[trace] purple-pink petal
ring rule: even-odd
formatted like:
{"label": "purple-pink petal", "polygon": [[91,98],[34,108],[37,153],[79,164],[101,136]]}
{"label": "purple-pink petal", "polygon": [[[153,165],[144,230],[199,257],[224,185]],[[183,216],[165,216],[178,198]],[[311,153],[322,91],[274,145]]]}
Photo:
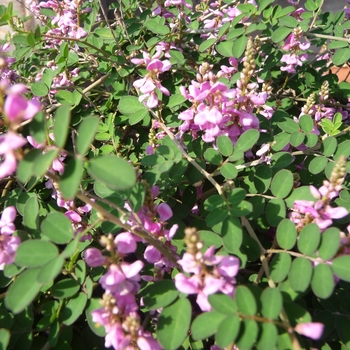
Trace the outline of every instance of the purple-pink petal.
{"label": "purple-pink petal", "polygon": [[165,203],[162,203],[158,206],[157,211],[158,213],[161,221],[166,221],[170,219],[173,215],[172,209],[171,209],[169,205]]}
{"label": "purple-pink petal", "polygon": [[316,322],[311,322],[307,323],[300,323],[296,325],[295,330],[296,332],[300,334],[308,337],[312,339],[317,340],[321,338],[323,332],[324,326],[322,323]]}
{"label": "purple-pink petal", "polygon": [[86,262],[88,266],[93,267],[103,266],[106,261],[106,257],[102,255],[101,251],[99,249],[95,248],[88,248],[84,253],[85,262]]}

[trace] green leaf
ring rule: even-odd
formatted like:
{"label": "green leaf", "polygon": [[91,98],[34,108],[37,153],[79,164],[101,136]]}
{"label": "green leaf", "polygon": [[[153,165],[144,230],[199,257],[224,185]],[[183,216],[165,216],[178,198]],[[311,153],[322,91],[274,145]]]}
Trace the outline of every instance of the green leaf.
{"label": "green leaf", "polygon": [[62,271],[62,269],[65,260],[63,256],[58,256],[41,267],[40,271],[37,277],[37,282],[45,284],[52,282]]}
{"label": "green leaf", "polygon": [[266,212],[266,217],[267,221],[271,226],[276,227],[277,227],[280,222],[280,221],[284,219],[286,215],[286,208],[283,199],[277,198],[275,199],[271,199],[271,200],[267,202],[265,210]]}
{"label": "green leaf", "polygon": [[206,211],[211,211],[215,209],[224,205],[224,201],[222,196],[218,195],[211,195],[204,201],[203,206]]}
{"label": "green leaf", "polygon": [[80,287],[79,283],[75,280],[71,278],[66,278],[57,282],[52,288],[52,296],[60,299],[64,299],[72,297],[79,291]]}
{"label": "green leaf", "polygon": [[70,115],[70,108],[71,107],[64,105],[58,108],[55,114],[55,119],[53,129],[53,131],[55,139],[55,143],[56,143],[58,147],[63,148],[65,145],[68,133],[69,133]]}
{"label": "green leaf", "polygon": [[289,133],[283,132],[282,133],[278,133],[278,134],[274,136],[274,141],[271,147],[274,151],[279,151],[283,149],[289,142],[290,144],[290,139],[291,135]]}
{"label": "green leaf", "polygon": [[295,147],[296,147],[300,146],[303,142],[305,138],[305,134],[301,132],[295,132],[291,134],[290,139],[290,144]]}
{"label": "green leaf", "polygon": [[228,252],[233,253],[238,249],[239,249],[242,243],[243,237],[243,233],[241,223],[239,219],[235,217],[227,216],[223,221],[220,233],[222,237],[223,243],[225,248]]}
{"label": "green leaf", "polygon": [[220,173],[227,179],[233,179],[237,177],[238,173],[236,166],[230,163],[225,163],[220,169]]}
{"label": "green leaf", "polygon": [[311,286],[312,290],[316,296],[322,299],[327,299],[332,295],[335,285],[334,277],[330,266],[326,264],[320,264],[316,266],[315,265],[311,282]]}
{"label": "green leaf", "polygon": [[283,249],[289,250],[293,248],[296,242],[297,238],[297,232],[295,224],[289,219],[283,219],[279,224],[277,228],[277,241],[280,247]]}
{"label": "green leaf", "polygon": [[278,331],[276,326],[272,323],[268,323],[264,322],[261,325],[261,332],[257,345],[257,349],[260,350],[271,349],[275,349],[278,335]]}
{"label": "green leaf", "polygon": [[212,47],[217,40],[218,39],[213,38],[211,39],[209,39],[204,41],[200,44],[199,49],[198,47],[199,52],[203,52],[207,50],[207,49]]}
{"label": "green leaf", "polygon": [[223,37],[221,36],[224,36],[227,32],[231,24],[228,22],[225,23],[221,26],[219,30],[218,37],[219,39]]}
{"label": "green leaf", "polygon": [[203,156],[210,164],[218,165],[222,163],[223,159],[221,155],[218,151],[213,148],[210,148],[206,149]]}
{"label": "green leaf", "polygon": [[298,250],[302,253],[306,255],[311,255],[315,252],[319,245],[321,239],[321,235],[319,227],[316,224],[312,223],[307,224],[309,225],[304,226],[299,235],[298,244]]}
{"label": "green leaf", "polygon": [[145,27],[152,32],[159,35],[165,35],[169,33],[170,33],[170,29],[165,25],[159,24],[157,21],[153,20],[149,20],[144,22]]}
{"label": "green leaf", "polygon": [[276,43],[280,42],[286,38],[292,31],[292,29],[290,28],[285,27],[281,26],[283,27],[278,27],[272,34],[272,41]]}
{"label": "green leaf", "polygon": [[49,91],[49,89],[44,83],[40,82],[35,82],[31,85],[31,89],[34,95],[42,97],[47,95]]}
{"label": "green leaf", "polygon": [[346,157],[350,156],[350,140],[346,140],[346,141],[341,142],[338,146],[337,150],[333,157],[336,162],[342,154],[345,158]]}
{"label": "green leaf", "polygon": [[70,108],[71,105],[74,105],[74,96],[72,92],[65,90],[60,90],[55,94],[55,98],[56,98],[58,102],[67,107]]}
{"label": "green leaf", "polygon": [[35,159],[33,164],[32,171],[32,175],[36,176],[37,177],[42,177],[50,168],[54,159],[57,157],[58,151],[59,150],[49,150],[47,153],[43,154]]}
{"label": "green leaf", "polygon": [[271,191],[273,195],[277,197],[284,198],[288,196],[292,189],[294,184],[294,180],[292,172],[288,170],[283,169],[276,173],[272,180],[271,185]]}
{"label": "green leaf", "polygon": [[243,27],[240,27],[236,28],[232,28],[226,36],[226,40],[231,41],[231,40],[240,36],[245,33],[245,28]]}
{"label": "green leaf", "polygon": [[275,254],[270,264],[270,276],[272,280],[276,283],[279,283],[283,281],[287,276],[289,272],[291,266],[292,260],[290,255],[286,253],[283,252]]}
{"label": "green leaf", "polygon": [[304,133],[309,133],[313,130],[314,126],[314,123],[312,118],[308,115],[302,115],[299,119],[299,124]]}
{"label": "green leaf", "polygon": [[222,135],[218,137],[216,141],[217,146],[220,152],[223,156],[228,157],[233,153],[233,145],[231,139],[225,135]]}
{"label": "green leaf", "polygon": [[237,311],[237,306],[233,299],[229,296],[224,294],[212,294],[208,296],[208,300],[211,305],[213,308],[213,310],[226,315],[231,315],[236,313]]}
{"label": "green leaf", "polygon": [[277,124],[280,129],[286,132],[291,134],[297,132],[299,132],[299,124],[297,123],[292,119],[288,117],[282,117],[278,123]]}
{"label": "green leaf", "polygon": [[325,139],[324,140],[321,145],[321,152],[322,152],[324,156],[329,157],[333,155],[337,147],[337,141],[335,137],[330,136]]}
{"label": "green leaf", "polygon": [[332,227],[325,230],[322,234],[321,243],[317,253],[318,253],[319,257],[323,259],[324,260],[329,260],[333,258],[337,252],[340,246],[340,231],[338,228]]}
{"label": "green leaf", "polygon": [[266,288],[262,293],[260,298],[262,306],[262,310],[261,311],[263,316],[269,319],[278,319],[278,316],[282,310],[283,304],[283,299],[281,293],[278,289],[274,288]]}
{"label": "green leaf", "polygon": [[17,314],[24,310],[35,298],[43,285],[37,282],[37,276],[40,270],[40,268],[26,270],[18,276],[10,286],[6,294],[5,299],[5,304],[7,308],[15,314]]}
{"label": "green leaf", "polygon": [[213,245],[215,248],[219,248],[222,247],[223,243],[221,237],[217,234],[211,231],[203,230],[198,231],[198,232],[200,235],[201,241],[203,241],[203,243],[204,247],[208,248]]}
{"label": "green leaf", "polygon": [[257,324],[255,320],[249,319],[244,319],[242,323],[241,321],[241,326],[239,335],[235,345],[241,350],[250,350],[255,342],[257,338],[259,329]]}
{"label": "green leaf", "polygon": [[265,165],[258,165],[256,169],[254,176],[254,185],[258,192],[259,193],[263,194],[264,193],[269,189],[271,181],[272,175],[272,171],[270,167]]}
{"label": "green leaf", "polygon": [[233,57],[238,58],[240,58],[243,54],[245,51],[248,39],[247,36],[243,35],[236,39],[235,40],[232,49],[232,51]]}
{"label": "green leaf", "polygon": [[91,159],[88,166],[88,173],[96,180],[101,182],[111,189],[120,190],[126,190],[130,189],[135,185],[136,181],[136,173],[132,165],[125,160],[114,155],[106,155]]}
{"label": "green leaf", "polygon": [[130,115],[129,116],[129,120],[128,120],[130,125],[134,125],[142,121],[148,115],[149,115],[148,111],[145,109],[141,110],[139,110],[136,112]]}
{"label": "green leaf", "polygon": [[46,118],[45,114],[41,111],[39,111],[34,117],[29,125],[30,133],[30,134],[35,140],[38,144],[44,143],[46,139]]}
{"label": "green leaf", "polygon": [[230,204],[232,205],[236,205],[240,203],[245,199],[246,195],[246,193],[244,189],[240,188],[236,188],[230,191],[227,195],[227,199]]}
{"label": "green leaf", "polygon": [[252,316],[256,314],[257,310],[257,304],[254,296],[250,289],[248,287],[241,285],[240,285],[236,288],[235,293],[235,300],[237,304],[238,310],[242,313],[247,316]]}
{"label": "green leaf", "polygon": [[217,224],[222,222],[227,217],[228,213],[228,212],[227,208],[217,208],[212,211],[209,214],[206,219],[206,224],[210,227],[212,227]]}
{"label": "green leaf", "polygon": [[311,322],[312,320],[310,313],[307,311],[301,306],[294,302],[292,302],[284,301],[284,309],[292,326],[296,325],[298,323],[304,323]]}
{"label": "green leaf", "polygon": [[232,315],[227,317],[221,322],[215,335],[215,339],[218,346],[222,348],[226,347],[230,344],[234,343],[238,335],[240,328],[240,322],[241,324],[240,318],[236,315]]}
{"label": "green leaf", "polygon": [[78,127],[76,142],[76,146],[77,152],[81,154],[81,155],[85,155],[86,153],[90,148],[90,144],[91,144],[93,140],[99,124],[99,119],[96,117],[91,116],[89,117],[85,117]]}
{"label": "green leaf", "polygon": [[341,66],[350,60],[350,51],[348,47],[346,48],[342,48],[337,50],[333,56],[332,59],[333,64],[337,66]]}
{"label": "green leaf", "polygon": [[305,292],[309,286],[311,281],[313,270],[310,260],[301,257],[297,257],[297,258],[293,260],[290,272],[289,273],[289,282],[292,289],[297,292]]}
{"label": "green leaf", "polygon": [[293,17],[289,16],[286,16],[279,19],[279,21],[280,25],[283,26],[295,29],[298,25],[298,21]]}
{"label": "green leaf", "polygon": [[6,329],[2,328],[0,330],[0,349],[4,350],[8,348],[8,346],[10,339],[10,331]]}
{"label": "green leaf", "polygon": [[236,205],[231,208],[230,213],[232,217],[237,217],[246,216],[252,213],[253,209],[253,208],[252,204],[248,201],[244,201],[246,200],[243,201]]}
{"label": "green leaf", "polygon": [[81,292],[75,297],[69,300],[68,302],[60,314],[60,321],[64,324],[68,326],[73,324],[79,317],[84,311],[87,301],[87,296],[86,294]]}
{"label": "green leaf", "polygon": [[333,259],[332,264],[331,266],[334,274],[342,280],[348,282],[350,282],[350,268],[349,270],[350,262],[350,256],[348,255],[342,255],[344,256],[335,257],[337,258]]}
{"label": "green leaf", "polygon": [[145,307],[150,310],[155,310],[169,305],[178,297],[179,293],[175,286],[174,281],[170,280],[162,280],[148,286],[142,291],[142,295]]}
{"label": "green leaf", "polygon": [[306,146],[312,148],[310,147],[314,147],[317,144],[318,140],[318,135],[312,133],[305,135],[305,140],[304,142]]}
{"label": "green leaf", "polygon": [[70,220],[63,214],[59,212],[52,212],[44,219],[41,225],[42,234],[46,237],[51,241],[57,244],[64,244],[69,242],[73,238],[74,234]]}
{"label": "green leaf", "polygon": [[323,171],[326,167],[328,163],[328,159],[327,158],[322,156],[318,156],[318,157],[313,158],[309,164],[308,168],[311,173],[313,174],[317,174]]}
{"label": "green leaf", "polygon": [[215,49],[218,53],[224,57],[232,57],[233,55],[234,41],[223,41],[216,45]]}
{"label": "green leaf", "polygon": [[69,199],[73,199],[78,191],[80,185],[81,179],[83,172],[83,160],[80,158],[68,158],[65,167],[64,172],[59,181],[59,188],[62,195],[64,199],[68,200]]}
{"label": "green leaf", "polygon": [[172,350],[178,349],[183,342],[186,337],[187,336],[190,324],[192,311],[190,302],[185,298],[183,299],[179,299],[175,302],[169,306],[165,307],[162,311],[158,319],[157,328],[157,339],[162,346],[167,349]]}
{"label": "green leaf", "polygon": [[227,316],[224,314],[214,311],[210,311],[201,314],[195,318],[192,323],[191,328],[192,338],[195,340],[199,340],[208,338],[216,333],[221,323]]}
{"label": "green leaf", "polygon": [[137,97],[133,96],[123,96],[120,100],[118,106],[119,112],[126,115],[133,114],[140,110],[146,110],[145,106],[140,102],[139,101]]}
{"label": "green leaf", "polygon": [[35,236],[38,234],[39,222],[39,206],[38,201],[36,196],[28,198],[24,207],[23,220],[23,224],[31,235]]}
{"label": "green leaf", "polygon": [[254,129],[250,129],[241,134],[237,142],[234,147],[235,151],[240,151],[244,152],[249,150],[255,145],[259,138],[260,134],[258,130]]}
{"label": "green leaf", "polygon": [[42,81],[47,87],[51,87],[52,82],[55,75],[55,73],[52,69],[48,68],[45,68],[44,72],[42,74]]}
{"label": "green leaf", "polygon": [[35,239],[31,240],[28,240],[21,243],[16,252],[15,263],[20,266],[31,267],[39,267],[44,265],[53,259],[58,257],[58,250],[56,245],[46,241]]}

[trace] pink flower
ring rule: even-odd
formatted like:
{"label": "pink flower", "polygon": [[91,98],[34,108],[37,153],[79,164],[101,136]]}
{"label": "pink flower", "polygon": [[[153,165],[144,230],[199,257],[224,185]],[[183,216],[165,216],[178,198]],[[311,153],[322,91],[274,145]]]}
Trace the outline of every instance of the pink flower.
{"label": "pink flower", "polygon": [[129,232],[123,232],[119,234],[115,237],[114,243],[116,244],[118,252],[122,254],[127,254],[132,253],[136,251],[137,243],[136,245],[135,237]]}
{"label": "pink flower", "polygon": [[17,167],[17,162],[14,150],[23,146],[27,143],[27,140],[24,138],[11,131],[6,134],[0,136],[0,153],[4,158],[4,160],[0,166],[0,179],[4,178],[14,173]]}
{"label": "pink flower", "polygon": [[6,99],[4,105],[4,112],[7,119],[12,123],[19,123],[24,120],[28,120],[31,119],[40,111],[41,107],[40,103],[37,99],[33,99],[29,101],[21,95],[17,94],[10,94]]}
{"label": "pink flower", "polygon": [[321,338],[323,332],[324,326],[322,323],[316,322],[311,322],[309,323],[301,323],[297,324],[295,328],[294,328],[296,332],[300,334],[308,337],[312,339],[317,340]]}
{"label": "pink flower", "polygon": [[165,203],[162,203],[158,206],[157,211],[159,215],[161,221],[166,221],[170,219],[173,215],[173,213],[169,205]]}
{"label": "pink flower", "polygon": [[10,206],[10,207],[5,208],[2,214],[0,222],[0,233],[7,236],[12,235],[12,234],[15,230],[15,226],[13,223],[16,217],[16,210],[14,206]]}
{"label": "pink flower", "polygon": [[104,265],[106,261],[106,257],[102,255],[101,251],[99,249],[95,248],[90,248],[85,251],[84,256],[86,263],[91,267],[96,267]]}
{"label": "pink flower", "polygon": [[21,242],[20,238],[17,236],[0,236],[0,270],[4,269],[5,265],[11,264],[14,262],[15,256],[16,251]]}

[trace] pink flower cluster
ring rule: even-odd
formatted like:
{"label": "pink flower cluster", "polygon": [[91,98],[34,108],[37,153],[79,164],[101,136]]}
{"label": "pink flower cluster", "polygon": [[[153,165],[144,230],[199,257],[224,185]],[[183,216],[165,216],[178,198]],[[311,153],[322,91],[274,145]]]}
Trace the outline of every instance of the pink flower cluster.
{"label": "pink flower cluster", "polygon": [[100,250],[96,248],[91,248],[87,249],[84,255],[87,264],[92,267],[107,265],[107,273],[101,277],[100,283],[105,292],[101,303],[102,307],[92,312],[92,320],[99,325],[103,325],[106,331],[105,344],[106,347],[112,347],[116,350],[129,349],[139,349],[143,350],[156,349],[161,349],[157,342],[152,337],[150,333],[143,330],[140,319],[137,311],[139,307],[136,301],[135,296],[140,287],[139,283],[141,278],[139,274],[144,265],[143,261],[137,260],[132,263],[123,261],[125,256],[136,251],[136,241],[135,236],[128,232],[119,233],[114,239],[112,235],[103,238],[101,242],[111,254],[110,258],[103,256]]}
{"label": "pink flower cluster", "polygon": [[[186,234],[188,236],[192,235],[192,238],[187,238],[190,243],[189,249],[178,262],[182,267],[184,272],[191,274],[190,276],[180,273],[175,276],[175,287],[181,292],[187,294],[197,294],[196,302],[202,311],[211,311],[211,306],[208,301],[208,296],[217,292],[221,292],[232,297],[234,296],[235,284],[236,282],[235,277],[239,271],[240,263],[238,258],[233,256],[219,256],[215,255],[215,250],[214,246],[207,249],[205,253],[200,252],[203,246],[197,238],[195,233],[191,229],[187,229]],[[192,244],[195,247],[190,247]]]}
{"label": "pink flower cluster", "polygon": [[1,81],[5,80],[6,81],[12,82],[16,81],[18,77],[16,72],[10,68],[13,63],[16,62],[14,58],[8,56],[8,53],[10,49],[10,44],[8,43],[4,43],[6,44],[0,45],[0,75]]}
{"label": "pink flower cluster", "polygon": [[2,214],[0,221],[0,270],[3,270],[6,264],[11,264],[14,262],[15,256],[16,251],[21,242],[20,238],[17,236],[12,236],[15,230],[14,221],[16,217],[16,210],[14,206],[9,207],[5,208]]}
{"label": "pink flower cluster", "polygon": [[310,43],[306,42],[307,43],[301,43],[302,32],[301,28],[297,27],[299,28],[294,29],[292,33],[288,36],[282,48],[284,50],[289,51],[289,53],[284,54],[280,62],[286,63],[286,66],[282,66],[280,70],[293,74],[296,72],[296,66],[302,66],[303,62],[307,60],[308,55],[305,53],[300,54],[300,51],[306,50],[310,47]]}
{"label": "pink flower cluster", "polygon": [[10,130],[5,134],[0,135],[0,155],[2,159],[0,166],[0,179],[4,178],[14,173],[17,167],[17,160],[19,157],[16,150],[24,146],[28,141],[15,131],[23,121],[31,120],[40,110],[41,106],[38,100],[34,99],[29,101],[21,95],[27,91],[25,86],[21,84],[10,86],[8,81],[4,79],[1,83],[1,89],[3,93],[8,94],[3,107],[3,114],[5,123]]}
{"label": "pink flower cluster", "polygon": [[[202,13],[201,19],[203,19],[203,28],[207,29],[211,29],[215,28],[218,30],[225,22],[230,22],[237,17],[243,13],[238,9],[239,2],[231,6],[223,6],[221,1],[212,1],[209,7],[204,6],[205,9]],[[218,31],[213,31],[208,34],[207,33],[201,34],[201,38],[217,38]],[[257,7],[256,0],[248,0],[247,2]],[[248,17],[243,17],[238,23],[243,23],[247,21]],[[197,6],[196,10],[200,12],[202,7]],[[225,35],[220,38],[220,40],[224,40],[226,36]]]}
{"label": "pink flower cluster", "polygon": [[243,74],[242,79],[237,81],[237,87],[230,89],[227,85],[222,82],[218,81],[221,76],[228,76],[237,70],[237,61],[233,58],[229,60],[231,67],[222,66],[222,70],[215,74],[212,71],[212,66],[206,63],[202,63],[196,76],[197,80],[192,80],[191,84],[188,89],[181,87],[181,94],[192,103],[192,106],[179,114],[178,118],[185,122],[179,127],[180,132],[184,133],[190,130],[193,136],[196,137],[199,130],[203,132],[202,139],[206,142],[214,142],[217,137],[221,135],[227,135],[231,139],[233,143],[237,142],[239,136],[246,130],[259,128],[259,121],[255,113],[256,108],[263,108],[268,96],[267,92],[258,92],[258,83],[253,83],[245,84]]}
{"label": "pink flower cluster", "polygon": [[158,91],[168,96],[171,94],[165,87],[161,85],[159,78],[159,74],[163,73],[171,69],[171,64],[169,60],[165,60],[161,61],[160,58],[162,54],[162,50],[160,49],[151,57],[147,52],[143,52],[143,58],[135,58],[131,59],[131,62],[138,65],[145,65],[148,72],[144,78],[136,80],[132,85],[139,90],[143,94],[139,96],[139,101],[144,103],[148,108],[154,108],[158,106],[159,102],[158,94],[157,93]]}
{"label": "pink flower cluster", "polygon": [[[88,33],[80,26],[78,16],[78,10],[82,4],[82,0],[75,1],[69,0],[65,0],[61,1],[55,0],[41,1],[38,5],[34,0],[30,0],[30,8],[37,18],[41,20],[45,20],[44,16],[40,15],[40,8],[47,8],[54,11],[57,14],[51,18],[51,24],[55,26],[55,27],[47,31],[46,35],[60,36],[64,36],[73,38],[77,39],[84,38]],[[62,40],[48,39],[47,44],[50,48],[55,44],[59,45]]]}
{"label": "pink flower cluster", "polygon": [[[131,226],[139,225],[141,223],[143,228],[149,232],[153,236],[157,239],[162,241],[164,245],[168,247],[168,249],[172,251],[176,258],[176,247],[171,244],[171,240],[175,235],[178,228],[177,223],[168,229],[165,228],[167,222],[173,215],[172,211],[169,205],[165,203],[155,204],[154,201],[159,193],[159,186],[153,186],[147,195],[145,203],[139,211],[135,215],[131,214],[127,222]],[[174,265],[169,259],[164,256],[152,245],[148,245],[144,252],[144,259],[149,263],[154,264],[156,275],[155,277],[147,276],[142,276],[143,279],[148,281],[161,278],[164,274],[166,272],[170,273]],[[127,209],[131,210],[127,204],[126,206]],[[139,242],[140,238],[135,237]]]}
{"label": "pink flower cluster", "polygon": [[[54,89],[57,88],[68,87],[73,85],[74,84],[73,79],[78,77],[78,74],[80,70],[79,68],[74,68],[73,70],[69,71],[68,69],[60,73],[53,77],[52,83],[50,89],[50,93],[53,94],[57,93],[58,90]],[[47,68],[43,68],[41,72],[36,75],[35,80],[40,82],[41,80],[42,82],[42,77],[45,70],[46,69],[50,69],[54,71],[57,70],[58,67],[54,61],[51,61],[47,62]]]}
{"label": "pink flower cluster", "polygon": [[339,219],[344,217],[349,214],[346,208],[342,207],[332,207],[329,203],[331,199],[337,197],[342,187],[341,185],[333,186],[329,181],[324,181],[324,185],[317,190],[314,186],[310,186],[311,193],[317,200],[317,202],[305,200],[296,200],[294,203],[294,210],[291,212],[290,217],[291,221],[294,222],[299,230],[309,223],[314,223],[318,225],[321,231],[323,231],[333,224],[333,219]]}

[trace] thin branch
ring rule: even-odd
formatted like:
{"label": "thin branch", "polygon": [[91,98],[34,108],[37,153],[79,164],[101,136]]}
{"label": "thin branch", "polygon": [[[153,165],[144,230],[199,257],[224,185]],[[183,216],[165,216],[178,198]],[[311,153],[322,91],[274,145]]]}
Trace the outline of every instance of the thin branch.
{"label": "thin branch", "polygon": [[282,252],[290,254],[292,256],[297,257],[301,257],[307,259],[311,261],[320,263],[320,258],[315,258],[308,256],[305,255],[297,252],[284,250],[280,249],[267,249],[266,252],[269,253],[275,254],[278,253],[282,253]]}

